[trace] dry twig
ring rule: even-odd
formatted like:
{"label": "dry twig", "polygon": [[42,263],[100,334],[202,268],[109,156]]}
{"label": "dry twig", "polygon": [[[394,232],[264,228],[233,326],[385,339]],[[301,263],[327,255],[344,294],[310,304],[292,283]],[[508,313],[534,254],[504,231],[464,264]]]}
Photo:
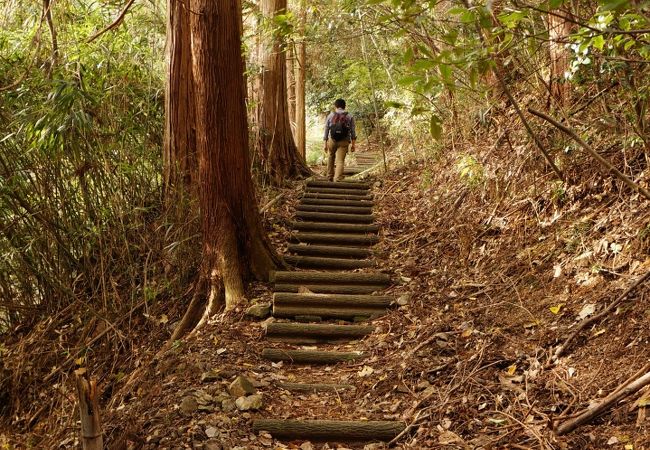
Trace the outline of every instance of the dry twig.
{"label": "dry twig", "polygon": [[599,320],[610,312],[624,300],[630,293],[647,280],[650,276],[650,271],[635,281],[625,292],[624,292],[618,297],[607,307],[599,313],[584,320],[579,324],[571,335],[558,347],[554,353],[553,358],[556,359],[563,355],[569,345],[586,327]]}
{"label": "dry twig", "polygon": [[644,375],[630,382],[627,382],[621,385],[601,401],[595,405],[587,408],[580,413],[574,418],[568,420],[560,424],[555,430],[556,434],[561,435],[569,433],[580,426],[592,420],[610,407],[614,405],[624,398],[638,391],[650,383],[650,372],[646,372]]}
{"label": "dry twig", "polygon": [[614,174],[618,178],[634,190],[636,190],[650,201],[650,192],[630,179],[621,172],[608,161],[604,158],[590,146],[581,139],[575,132],[551,117],[544,113],[531,108],[527,108],[530,113],[547,121],[562,131],[574,140],[584,149],[589,153],[600,163]]}

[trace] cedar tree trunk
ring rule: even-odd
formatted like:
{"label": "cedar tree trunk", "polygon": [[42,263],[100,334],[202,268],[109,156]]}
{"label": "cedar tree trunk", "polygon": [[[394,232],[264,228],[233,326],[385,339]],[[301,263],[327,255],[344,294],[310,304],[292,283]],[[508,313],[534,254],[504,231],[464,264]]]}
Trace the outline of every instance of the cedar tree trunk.
{"label": "cedar tree trunk", "polygon": [[[286,64],[284,38],[276,30],[262,43],[261,68],[261,99],[258,103],[258,127],[256,141],[256,149],[265,175],[276,185],[280,185],[287,179],[298,178],[309,175],[310,171],[298,153],[291,131],[289,120],[286,81]],[[261,13],[268,22],[272,23],[274,16],[286,13],[286,0],[261,0]]]}
{"label": "cedar tree trunk", "polygon": [[286,62],[287,90],[288,110],[290,125],[295,138],[296,110],[296,94],[295,63],[295,51],[293,45],[288,45],[286,53]]}
{"label": "cedar tree trunk", "polygon": [[300,40],[297,47],[296,80],[296,93],[295,138],[298,152],[306,162],[306,124],[305,89],[306,59],[306,51],[305,34],[307,14],[306,0],[301,0],[300,5],[300,13],[299,32]]}
{"label": "cedar tree trunk", "polygon": [[278,257],[272,249],[263,230],[258,210],[250,170],[250,158],[248,148],[248,128],[245,101],[246,89],[244,75],[244,65],[241,52],[241,5],[239,0],[192,0],[190,10],[192,67],[196,126],[196,151],[198,163],[198,185],[203,240],[201,273],[192,302],[172,338],[177,338],[190,328],[198,317],[207,294],[207,304],[196,328],[203,324],[207,318],[221,308],[231,309],[244,298],[244,282],[252,278],[266,281],[270,271],[278,266]]}
{"label": "cedar tree trunk", "polygon": [[166,53],[167,70],[165,108],[165,128],[163,158],[163,177],[166,203],[171,206],[184,205],[183,198],[185,193],[189,192],[192,198],[196,198],[198,168],[195,151],[195,122],[194,113],[190,26],[190,14],[183,2],[168,0],[167,40]]}

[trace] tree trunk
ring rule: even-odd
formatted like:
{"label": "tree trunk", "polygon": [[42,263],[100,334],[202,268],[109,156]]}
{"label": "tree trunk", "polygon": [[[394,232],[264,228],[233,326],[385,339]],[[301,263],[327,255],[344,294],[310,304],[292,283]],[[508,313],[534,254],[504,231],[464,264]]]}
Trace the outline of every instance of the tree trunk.
{"label": "tree trunk", "polygon": [[[256,142],[256,150],[259,156],[261,165],[265,174],[274,184],[279,185],[287,179],[298,178],[309,175],[310,171],[298,153],[291,131],[289,121],[286,80],[286,67],[284,39],[277,31],[273,31],[271,35],[266,38],[262,45],[261,101],[258,101],[258,126]],[[261,0],[261,13],[268,22],[272,23],[274,17],[286,12],[286,0]]]}
{"label": "tree trunk", "polygon": [[300,4],[299,41],[297,46],[296,82],[295,96],[296,100],[295,130],[296,143],[298,152],[306,162],[306,117],[305,94],[306,60],[306,51],[305,34],[307,14],[306,4],[306,0],[301,0]]}
{"label": "tree trunk", "polygon": [[568,41],[568,37],[571,32],[571,22],[563,17],[571,18],[571,12],[566,8],[561,8],[548,15],[549,42],[550,70],[549,86],[552,98],[556,100],[560,106],[565,105],[568,99],[570,85],[565,79],[564,75],[569,67],[569,56],[565,46]]}
{"label": "tree trunk", "polygon": [[296,88],[295,55],[296,53],[293,45],[289,43],[286,53],[286,59],[287,89],[288,111],[290,124],[294,138],[295,137],[296,127]]}
{"label": "tree trunk", "polygon": [[163,175],[165,199],[169,206],[185,205],[184,196],[189,192],[192,198],[196,198],[197,167],[195,137],[195,124],[193,98],[194,91],[193,86],[190,31],[190,14],[183,2],[168,0],[167,43],[166,53],[167,71],[165,109],[165,129],[163,159]]}
{"label": "tree trunk", "polygon": [[190,328],[197,317],[202,300],[207,292],[207,305],[196,327],[202,325],[208,317],[221,308],[231,309],[244,298],[244,281],[251,278],[268,280],[269,272],[278,266],[278,259],[263,231],[250,172],[250,158],[248,148],[248,127],[245,102],[246,87],[244,77],[244,65],[241,53],[241,5],[239,0],[228,1],[192,0],[190,10],[192,69],[194,84],[194,110],[196,121],[196,152],[198,163],[198,189],[203,239],[201,275],[193,299],[185,316],[175,331],[173,339],[177,338]]}

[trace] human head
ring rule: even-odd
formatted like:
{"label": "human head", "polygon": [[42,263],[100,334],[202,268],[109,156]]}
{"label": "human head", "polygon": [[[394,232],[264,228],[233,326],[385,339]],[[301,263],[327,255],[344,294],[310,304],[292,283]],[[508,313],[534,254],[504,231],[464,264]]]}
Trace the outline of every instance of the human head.
{"label": "human head", "polygon": [[345,109],[346,107],[346,103],[344,99],[340,98],[334,102],[334,106],[337,108],[340,108]]}

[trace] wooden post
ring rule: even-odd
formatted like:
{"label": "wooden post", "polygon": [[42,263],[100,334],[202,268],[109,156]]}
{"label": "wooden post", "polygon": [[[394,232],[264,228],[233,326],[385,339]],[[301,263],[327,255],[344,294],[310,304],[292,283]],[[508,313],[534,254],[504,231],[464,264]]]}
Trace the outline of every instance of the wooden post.
{"label": "wooden post", "polygon": [[101,430],[101,423],[99,411],[98,400],[97,385],[96,380],[87,378],[84,373],[76,373],[76,381],[79,404],[79,411],[81,423],[81,434],[82,448],[85,450],[103,450],[103,440]]}

